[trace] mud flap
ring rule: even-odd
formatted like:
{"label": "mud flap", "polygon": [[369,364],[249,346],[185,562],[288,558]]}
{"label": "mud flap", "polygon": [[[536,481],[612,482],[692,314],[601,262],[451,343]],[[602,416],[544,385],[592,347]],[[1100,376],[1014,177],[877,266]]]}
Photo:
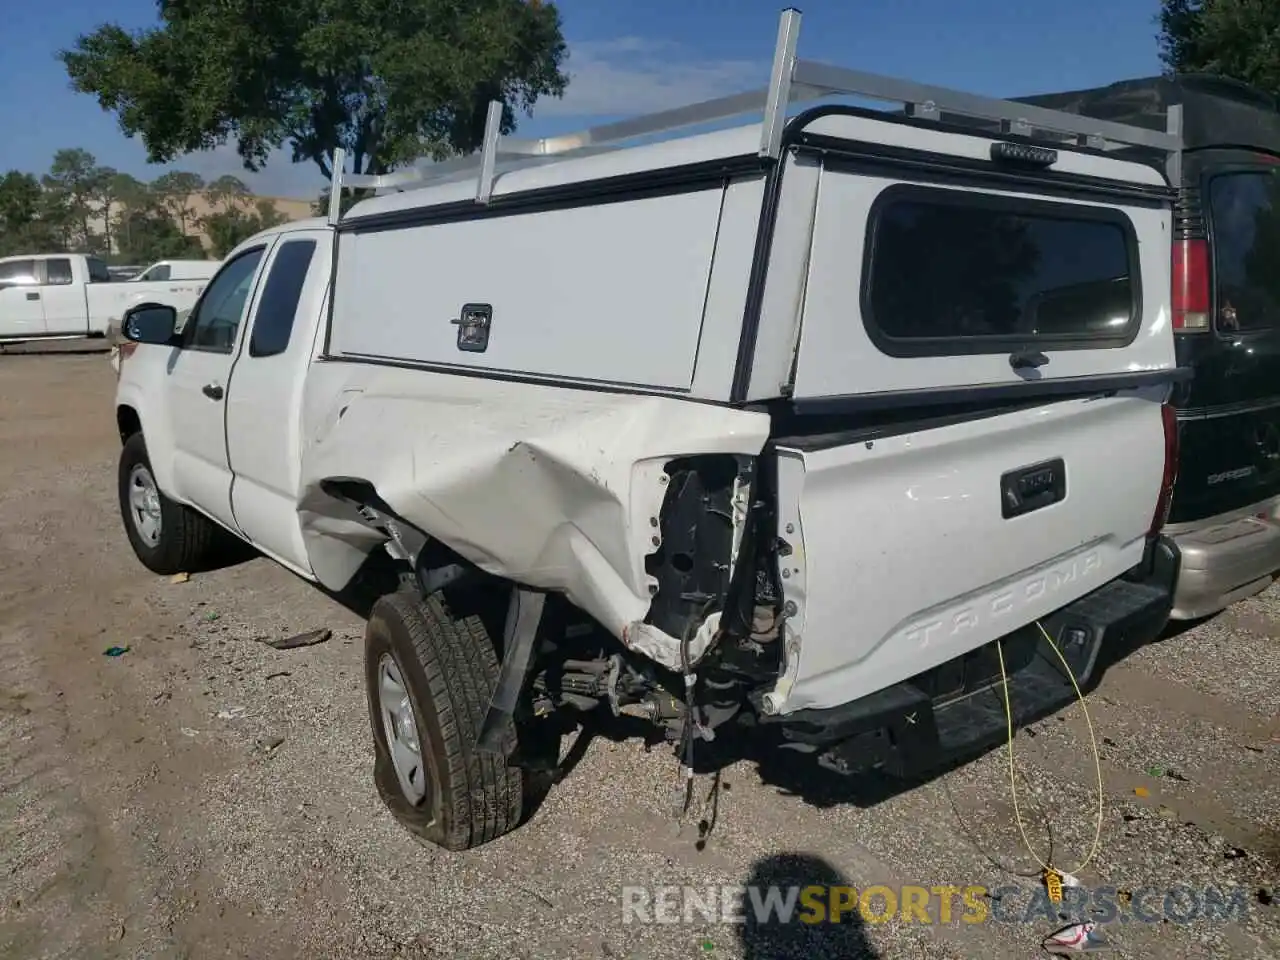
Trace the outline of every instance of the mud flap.
{"label": "mud flap", "polygon": [[513,587],[504,629],[502,662],[497,680],[476,745],[479,750],[491,753],[504,753],[503,732],[514,720],[515,711],[527,677],[535,642],[545,603],[545,593]]}

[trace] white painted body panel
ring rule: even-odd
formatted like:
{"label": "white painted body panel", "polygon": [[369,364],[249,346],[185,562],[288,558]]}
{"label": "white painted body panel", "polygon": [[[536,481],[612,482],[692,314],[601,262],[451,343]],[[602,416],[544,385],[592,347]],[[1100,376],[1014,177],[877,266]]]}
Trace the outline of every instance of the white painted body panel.
{"label": "white painted body panel", "polygon": [[[726,130],[638,146],[597,155],[570,159],[554,158],[541,165],[534,165],[497,173],[491,195],[496,198],[521,192],[662,169],[678,165],[701,163],[757,153],[760,141],[760,124],[750,124]],[[408,191],[370,198],[353,205],[345,219],[355,221],[365,217],[430,207],[453,202],[474,200],[476,187],[474,173],[457,179]],[[607,205],[593,205],[598,214],[607,210]]]}
{"label": "white painted body panel", "polygon": [[[326,314],[333,235],[326,229],[312,228],[285,232],[264,258],[263,275],[267,275],[284,246],[293,241],[313,241],[315,248],[296,311],[292,333],[283,353],[254,357],[246,345],[253,326],[240,335],[226,396],[226,438],[232,482],[231,497],[236,524],[248,541],[305,577],[314,576],[297,509],[301,481],[304,407],[303,396],[320,326],[315,319]],[[256,321],[257,296],[249,315]]]}
{"label": "white painted body panel", "polygon": [[[341,235],[331,351],[335,356],[364,356],[591,380],[643,384],[674,390],[690,389],[724,190],[712,189],[686,194],[541,213]],[[457,346],[458,325],[452,323],[465,303],[488,303],[493,309],[492,334],[485,352],[463,352]]]}
{"label": "white painted body panel", "polygon": [[[297,511],[304,387],[325,311],[333,233],[315,221],[297,221],[250,239],[243,247],[262,245],[266,247],[246,301],[233,349],[228,353],[139,345],[119,365],[116,405],[134,411],[141,422],[157,484],[172,499],[197,510],[301,576],[313,579]],[[261,299],[263,283],[281,246],[293,240],[314,240],[316,248],[299,301],[286,351],[271,356],[253,357],[248,348]],[[201,391],[205,385],[223,386],[224,399],[213,401]]]}
{"label": "white painted body panel", "polygon": [[[859,309],[869,207],[885,188],[905,180],[825,171],[817,158],[803,156],[787,158],[747,397],[754,401],[778,396],[778,385],[792,378],[798,343],[802,357],[794,374],[795,396],[857,395],[1017,383],[1020,379],[1008,365],[1008,350],[961,357],[893,358],[879,351],[866,334]],[[1107,204],[1130,218],[1138,237],[1144,307],[1143,326],[1134,344],[1121,350],[1049,350],[1050,361],[1040,376],[1055,378],[1168,369],[1175,366],[1168,300],[1171,278],[1171,211],[1119,204]],[[829,115],[814,120],[804,128],[809,133],[972,160],[987,160],[992,140],[848,115]],[[1143,164],[1063,150],[1053,168],[1059,172],[1109,178],[1142,186],[1168,186],[1159,171]],[[980,191],[999,195],[1038,196],[1015,190],[988,188]],[[931,179],[925,174],[904,179],[927,184]],[[1093,207],[1097,202],[1071,200]]]}
{"label": "white painted body panel", "polygon": [[[800,608],[788,623],[791,673],[779,688],[783,712],[840,705],[930,669],[1046,615],[1123,574],[1141,560],[1162,477],[1164,458],[1160,387],[1100,398],[1071,400],[912,433],[816,450],[779,440],[779,510],[798,529],[785,536],[794,552],[782,561],[784,594]],[[1001,515],[1000,478],[1005,472],[1059,457],[1066,462],[1066,497],[1055,505],[1006,520]]]}
{"label": "white painted body panel", "polygon": [[[1171,284],[1170,240],[1172,227],[1172,211],[1113,206],[1129,218],[1138,237],[1142,288],[1146,294],[1141,327],[1134,342],[1126,348],[1044,350],[1050,362],[1027,376],[1010,368],[1008,347],[985,354],[898,358],[886,354],[869,338],[860,309],[866,236],[865,225],[854,230],[849,224],[866,224],[871,206],[884,190],[902,181],[824,170],[820,185],[821,200],[816,217],[794,392],[796,398],[928,391],[948,388],[1018,384],[1028,379],[1047,380],[1169,369],[1176,365],[1167,292]],[[1005,191],[964,189],[963,193],[1035,198],[1034,194]],[[1102,204],[1072,201],[1084,207],[1098,207]]]}

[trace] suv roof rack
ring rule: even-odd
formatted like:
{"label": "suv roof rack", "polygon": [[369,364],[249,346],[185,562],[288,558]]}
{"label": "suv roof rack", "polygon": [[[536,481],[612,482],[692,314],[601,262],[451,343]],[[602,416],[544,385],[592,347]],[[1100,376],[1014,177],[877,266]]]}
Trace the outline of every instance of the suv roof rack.
{"label": "suv roof rack", "polygon": [[795,55],[802,12],[792,7],[782,11],[768,87],[726,96],[558,136],[532,140],[500,135],[503,102],[496,100],[489,102],[481,150],[469,155],[380,175],[345,173],[345,149],[334,149],[328,213],[329,224],[336,225],[341,218],[341,195],[345,189],[406,190],[454,179],[473,169],[477,171],[475,201],[486,205],[491,198],[497,162],[588,155],[614,149],[623,141],[674,131],[763,109],[759,156],[776,160],[780,155],[788,108],[791,104],[847,94],[896,104],[908,117],[939,121],[944,113],[997,124],[1000,132],[1025,136],[1038,135],[1079,146],[1103,150],[1140,146],[1166,154],[1166,172],[1172,184],[1180,183],[1182,107],[1169,107],[1166,132],[1097,119],[801,59]]}

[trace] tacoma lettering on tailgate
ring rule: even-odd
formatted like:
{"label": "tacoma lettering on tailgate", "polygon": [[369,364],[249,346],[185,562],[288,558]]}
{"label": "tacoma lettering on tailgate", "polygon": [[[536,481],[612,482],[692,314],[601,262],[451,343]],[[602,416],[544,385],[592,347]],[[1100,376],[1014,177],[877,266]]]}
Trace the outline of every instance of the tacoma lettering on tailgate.
{"label": "tacoma lettering on tailgate", "polygon": [[[954,638],[978,629],[984,624],[995,624],[1005,618],[1013,616],[1026,607],[1071,586],[1097,570],[1102,563],[1098,551],[1089,551],[985,596],[963,606],[944,611],[941,616],[925,621],[918,621],[899,633],[900,640],[923,650],[940,641]],[[991,635],[997,637],[1008,631],[1001,629]],[[1059,601],[1052,606],[1062,606]],[[1017,628],[1012,624],[1008,630]]]}

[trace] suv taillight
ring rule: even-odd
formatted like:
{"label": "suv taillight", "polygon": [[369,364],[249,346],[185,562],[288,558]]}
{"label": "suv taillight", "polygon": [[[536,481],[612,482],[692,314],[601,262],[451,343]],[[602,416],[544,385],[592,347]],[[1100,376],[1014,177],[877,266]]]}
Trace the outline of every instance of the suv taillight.
{"label": "suv taillight", "polygon": [[1162,479],[1156,507],[1148,534],[1153,536],[1158,534],[1168,518],[1177,474],[1179,448],[1176,409],[1167,401],[1161,408],[1164,437],[1164,462]]}
{"label": "suv taillight", "polygon": [[1173,246],[1172,279],[1172,323],[1175,333],[1187,333],[1208,332],[1211,326],[1210,319],[1211,312],[1209,270],[1209,253],[1207,241],[1202,239],[1188,239],[1175,242]]}

